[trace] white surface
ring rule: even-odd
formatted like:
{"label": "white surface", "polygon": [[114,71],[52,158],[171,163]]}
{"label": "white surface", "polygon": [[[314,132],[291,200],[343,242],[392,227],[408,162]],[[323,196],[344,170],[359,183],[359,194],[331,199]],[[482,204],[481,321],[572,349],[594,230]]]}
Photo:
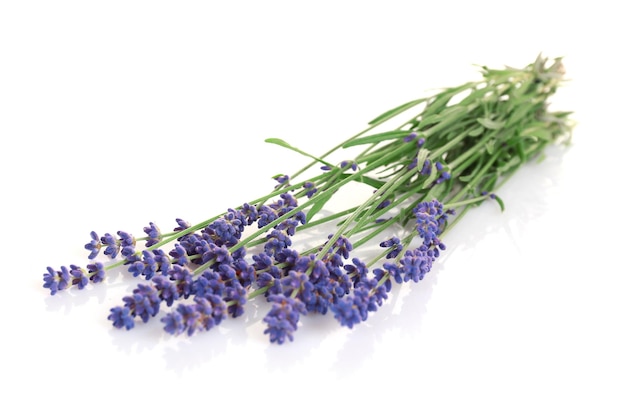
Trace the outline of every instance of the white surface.
{"label": "white surface", "polygon": [[[316,399],[365,396],[428,400],[625,400],[626,354],[624,320],[626,272],[623,256],[624,222],[619,192],[624,137],[621,39],[625,34],[620,14],[611,2],[593,1],[593,9],[564,2],[491,3],[400,5],[396,2],[294,5],[289,2],[234,2],[229,7],[199,2],[6,2],[0,5],[0,110],[2,197],[3,288],[0,306],[3,323],[0,385],[5,395],[19,395],[18,400],[74,400],[140,397],[144,400],[202,399],[233,396],[238,399]],[[268,191],[275,173],[290,173],[305,160],[262,140],[276,136],[315,154],[360,130],[379,113],[438,87],[459,84],[479,76],[473,64],[524,66],[539,54],[564,57],[570,80],[554,100],[555,107],[574,110],[578,123],[571,148],[551,148],[544,163],[528,165],[499,192],[508,207],[504,213],[489,203],[467,215],[446,240],[449,249],[425,281],[395,291],[390,302],[354,331],[339,327],[331,317],[305,317],[293,343],[271,346],[262,332],[262,306],[214,331],[190,338],[166,336],[156,321],[129,332],[112,329],[105,315],[131,287],[115,276],[112,284],[50,297],[41,286],[45,267],[85,263],[84,245],[91,230],[139,232],[151,220],[166,228],[178,217],[194,222]]]}

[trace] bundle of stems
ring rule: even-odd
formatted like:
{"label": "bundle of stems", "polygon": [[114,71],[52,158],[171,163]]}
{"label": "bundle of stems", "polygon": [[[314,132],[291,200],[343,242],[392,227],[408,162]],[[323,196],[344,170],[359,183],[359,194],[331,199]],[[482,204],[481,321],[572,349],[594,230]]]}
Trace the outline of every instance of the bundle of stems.
{"label": "bundle of stems", "polygon": [[[562,82],[564,71],[560,57],[552,60],[541,56],[524,68],[482,69],[482,78],[398,106],[370,121],[366,129],[316,157],[276,137],[265,140],[303,155],[311,161],[292,175],[275,175],[276,185],[269,193],[193,225],[179,218],[175,229],[164,234],[154,222],[143,228],[145,236],[136,237],[124,231],[99,237],[94,231],[85,247],[91,260],[84,268],[75,264],[56,270],[48,266],[43,285],[54,295],[57,291],[105,281],[107,271],[122,267],[144,280],[109,313],[114,327],[132,329],[138,320],[145,322],[160,313],[166,331],[175,335],[205,331],[219,324],[224,318],[242,316],[247,301],[260,296],[272,304],[264,320],[271,341],[279,344],[293,337],[303,314],[331,312],[340,323],[351,328],[383,305],[394,283],[418,282],[429,272],[445,246],[441,239],[467,211],[489,199],[504,205],[494,191],[527,161],[537,158],[548,145],[569,140],[571,125],[568,112],[548,111],[548,100]],[[355,183],[373,189],[366,200],[356,200],[344,191]],[[353,255],[372,243],[382,248],[365,262]],[[297,248],[293,244],[305,232],[314,239],[311,246]],[[339,197],[346,206],[329,214],[324,207]],[[407,115],[395,129],[380,131],[381,126]],[[337,154],[351,152],[352,158],[333,161]],[[99,260],[100,252],[113,261],[105,263]],[[321,231],[330,227],[331,233]]]}

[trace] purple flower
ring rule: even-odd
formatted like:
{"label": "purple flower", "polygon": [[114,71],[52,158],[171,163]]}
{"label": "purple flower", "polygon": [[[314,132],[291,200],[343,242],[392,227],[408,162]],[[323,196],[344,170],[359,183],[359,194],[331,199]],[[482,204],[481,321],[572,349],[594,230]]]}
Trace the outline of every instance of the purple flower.
{"label": "purple flower", "polygon": [[296,227],[300,224],[304,224],[306,221],[306,216],[302,211],[298,211],[293,217],[286,220],[277,225],[277,229],[284,231],[288,236],[294,236],[296,231]]}
{"label": "purple flower", "polygon": [[353,283],[350,277],[345,270],[338,267],[329,267],[330,274],[329,278],[332,285],[332,292],[334,296],[338,297],[342,297],[346,294],[348,294],[353,286]]}
{"label": "purple flower", "polygon": [[343,292],[337,281],[329,278],[324,278],[314,284],[312,291],[303,293],[303,295],[299,298],[305,303],[306,311],[322,314],[326,314],[331,303],[335,303],[338,301],[338,297],[343,296]]}
{"label": "purple flower", "polygon": [[[349,258],[349,254],[352,250],[352,245],[348,239],[349,238],[343,237],[345,236],[340,236],[335,242],[334,246],[333,246],[337,253],[343,257],[344,259],[348,259]],[[333,237],[331,235],[329,238]]]}
{"label": "purple flower", "polygon": [[[379,268],[375,268],[372,272],[374,276],[374,279],[377,283],[383,281],[381,285],[382,287],[383,285],[385,289],[388,293],[391,289],[392,285],[389,275],[389,273],[387,270]],[[386,278],[384,281],[382,279]],[[361,281],[364,282],[368,282],[366,281]]]}
{"label": "purple flower", "polygon": [[228,307],[227,308],[228,313],[234,318],[242,315],[244,311],[243,307],[247,301],[247,290],[237,282],[233,282],[232,286],[226,288],[225,293],[224,301],[227,302]]}
{"label": "purple flower", "polygon": [[237,273],[234,268],[233,269],[230,265],[224,264],[219,264],[216,271],[219,275],[222,281],[226,282],[230,282],[236,279],[237,277]]}
{"label": "purple flower", "polygon": [[349,167],[352,171],[356,171],[358,167],[357,163],[354,161],[349,161],[345,160],[347,161],[342,161],[340,164],[341,169],[343,169],[349,166]]}
{"label": "purple flower", "polygon": [[118,231],[117,233],[119,237],[120,246],[123,248],[126,247],[133,247],[136,245],[136,241],[134,237],[128,233],[123,231]]}
{"label": "purple flower", "polygon": [[425,160],[421,170],[420,170],[419,174],[425,176],[427,176],[431,174],[432,168],[431,162],[428,158],[427,160]]}
{"label": "purple flower", "polygon": [[158,275],[151,279],[157,291],[160,299],[166,302],[166,306],[171,306],[175,300],[179,298],[178,290],[176,284],[164,275]]}
{"label": "purple flower", "polygon": [[[349,254],[352,250],[352,245],[348,239],[343,236],[339,236],[332,245],[327,254],[322,257],[323,260],[330,263],[330,265],[335,266],[343,266],[343,259],[349,259]],[[333,238],[333,233],[328,236],[329,241]],[[328,241],[323,245],[326,246]]]}
{"label": "purple flower", "polygon": [[71,276],[69,271],[65,266],[61,266],[60,271],[54,271],[51,267],[47,267],[47,273],[44,273],[43,277],[44,283],[43,287],[49,289],[51,295],[55,295],[58,291],[66,289],[70,286]]}
{"label": "purple flower", "polygon": [[216,243],[218,245],[225,245],[230,247],[236,244],[241,237],[241,232],[243,231],[244,227],[242,220],[238,218],[234,211],[233,211],[228,213],[222,218],[218,219],[213,222],[204,230],[209,236],[212,242]]}
{"label": "purple flower", "polygon": [[300,290],[304,288],[304,284],[308,281],[308,276],[304,273],[293,270],[288,273],[288,275],[282,278],[282,286],[292,289],[296,289]]}
{"label": "purple flower", "polygon": [[258,227],[261,228],[270,224],[278,217],[277,211],[270,207],[266,205],[262,205],[258,210],[259,216],[258,223]]}
{"label": "purple flower", "polygon": [[249,264],[242,258],[233,261],[232,268],[236,271],[236,276],[242,286],[246,287],[251,285],[255,278],[256,277],[256,273],[253,267]]}
{"label": "purple flower", "polygon": [[233,259],[228,249],[225,245],[219,246],[214,243],[208,243],[208,249],[203,253],[202,258],[202,264],[212,261],[211,268],[215,268],[221,264],[225,264],[228,265],[233,263]]}
{"label": "purple flower", "polygon": [[308,181],[303,184],[303,188],[306,190],[307,190],[305,194],[308,198],[311,198],[318,190],[313,182],[309,181]]}
{"label": "purple flower", "polygon": [[150,280],[156,273],[159,268],[159,265],[157,261],[153,252],[148,250],[143,250],[142,252],[144,267],[142,274],[144,275],[147,280]]}
{"label": "purple flower", "polygon": [[169,255],[174,259],[177,264],[181,266],[189,264],[189,260],[187,252],[181,245],[182,244],[175,244],[174,249],[170,250]]}
{"label": "purple flower", "polygon": [[442,223],[439,218],[443,215],[443,206],[437,199],[429,202],[422,202],[413,210],[416,220],[416,229],[419,235],[423,240],[425,245],[431,245],[440,233],[440,227]]}
{"label": "purple flower", "polygon": [[384,271],[386,271],[389,275],[392,278],[399,284],[403,283],[403,272],[404,274],[403,266],[400,266],[394,263],[384,263],[383,266]]}
{"label": "purple flower", "polygon": [[360,311],[359,303],[361,299],[353,297],[346,297],[341,299],[335,304],[331,305],[331,309],[334,314],[334,317],[339,321],[342,326],[348,326],[346,327],[351,328],[356,324],[360,323],[362,321],[362,317]]}
{"label": "purple flower", "polygon": [[167,332],[173,335],[178,335],[184,333],[188,328],[189,324],[193,325],[188,329],[192,335],[195,330],[194,324],[199,316],[194,317],[195,309],[190,306],[182,304],[179,304],[175,310],[165,315],[160,321],[165,324],[164,329]]}
{"label": "purple flower", "polygon": [[430,271],[435,258],[428,251],[417,249],[412,251],[410,250],[406,252],[403,258],[399,261],[404,271],[404,282],[412,281],[417,282],[423,279],[425,274]]}
{"label": "purple flower", "polygon": [[280,184],[283,184],[288,183],[290,178],[289,177],[288,175],[278,175],[273,178]]}
{"label": "purple flower", "polygon": [[270,256],[265,253],[260,253],[252,256],[253,261],[254,261],[252,265],[257,272],[260,271],[264,271],[268,269],[272,266],[273,266],[273,262]]}
{"label": "purple flower", "polygon": [[279,294],[283,293],[283,288],[280,279],[274,276],[268,272],[262,272],[257,278],[256,284],[259,288],[263,288],[267,287],[266,295],[275,294]]}
{"label": "purple flower", "polygon": [[213,271],[208,270],[203,272],[200,276],[193,281],[192,286],[191,293],[197,297],[205,297],[210,294],[219,296],[223,295],[225,289],[225,285],[219,274]]}
{"label": "purple flower", "polygon": [[306,273],[304,274],[314,281],[320,278],[328,277],[329,271],[327,267],[325,262],[317,259],[315,255],[311,254],[309,255],[300,257],[295,265],[295,270],[299,272]]}
{"label": "purple flower", "polygon": [[138,261],[141,261],[140,254],[141,253],[136,252],[135,247],[131,245],[127,245],[129,246],[125,246],[121,249],[120,254],[127,260],[126,264],[131,264]]}
{"label": "purple flower", "polygon": [[[175,232],[180,232],[185,230],[191,227],[191,225],[186,221],[182,219],[178,218],[176,219],[177,225],[173,230]],[[189,234],[181,236],[179,238],[178,236],[177,240],[180,241],[184,240]]]}
{"label": "purple flower", "polygon": [[135,325],[134,320],[130,313],[130,309],[127,307],[115,307],[110,309],[111,313],[108,317],[108,320],[113,321],[113,326],[120,329],[125,328],[128,330],[132,329]]}
{"label": "purple flower", "polygon": [[99,262],[95,262],[97,263],[88,264],[87,267],[88,272],[90,280],[94,283],[98,283],[103,282],[105,276],[105,272],[103,264]]}
{"label": "purple flower", "polygon": [[255,222],[258,218],[259,217],[258,212],[255,206],[244,203],[241,209],[241,212],[244,218],[244,222],[248,225],[250,225]]}
{"label": "purple flower", "polygon": [[99,253],[101,249],[102,245],[98,236],[96,232],[93,231],[90,233],[91,239],[90,243],[85,244],[84,248],[90,251],[90,253],[88,257],[88,259],[94,259]]}
{"label": "purple flower", "polygon": [[132,295],[123,297],[124,307],[128,308],[132,317],[139,316],[143,322],[147,322],[151,316],[155,316],[159,311],[160,304],[161,300],[157,290],[154,286],[141,284],[138,284],[134,290]]}
{"label": "purple flower", "polygon": [[162,236],[159,228],[154,223],[150,222],[148,226],[143,228],[143,230],[149,238],[146,243],[146,247],[149,247],[156,244],[162,240]]}
{"label": "purple flower", "polygon": [[378,204],[376,208],[378,209],[382,209],[387,208],[390,204],[391,206],[392,201],[391,199],[387,199]]}
{"label": "purple flower", "polygon": [[274,229],[271,233],[266,236],[267,241],[264,246],[264,250],[267,255],[272,256],[281,250],[291,246],[291,240],[287,234],[280,230]]}
{"label": "purple flower", "polygon": [[106,246],[105,251],[104,249],[104,254],[108,256],[112,259],[116,257],[120,251],[120,244],[118,240],[112,235],[107,232],[102,238],[101,236],[101,241],[102,245]]}
{"label": "purple flower", "polygon": [[176,288],[179,296],[186,299],[191,295],[192,291],[192,286],[194,281],[192,272],[186,267],[176,264],[174,264],[169,272],[169,276],[170,280],[176,284]]}
{"label": "purple flower", "polygon": [[168,275],[171,268],[171,262],[169,257],[164,251],[160,249],[152,250],[153,258],[157,265],[157,271],[164,275]]}
{"label": "purple flower", "polygon": [[292,270],[300,258],[299,254],[296,250],[289,248],[278,251],[274,257],[275,261],[279,264],[287,271]]}
{"label": "purple flower", "polygon": [[300,300],[276,294],[268,296],[268,301],[272,302],[272,306],[270,310],[263,320],[267,324],[267,328],[263,333],[269,334],[270,342],[281,344],[287,339],[293,342],[293,333],[297,330],[300,314],[306,314],[306,310],[303,303]]}
{"label": "purple flower", "polygon": [[180,303],[175,310],[168,313],[160,320],[165,324],[164,330],[173,335],[178,335],[186,332],[189,337],[197,331],[207,331],[215,326],[220,324],[225,317],[226,306],[223,300],[219,297],[215,295],[208,295],[205,297],[198,297],[194,298],[194,303],[189,305]]}
{"label": "purple flower", "polygon": [[362,278],[366,278],[368,270],[365,264],[357,258],[352,259],[353,266],[352,264],[348,264],[344,266],[345,271],[346,271],[354,284],[358,283]]}
{"label": "purple flower", "polygon": [[70,265],[70,274],[72,278],[71,284],[76,286],[80,289],[82,289],[89,283],[89,279],[85,271],[81,268],[75,265]]}
{"label": "purple flower", "polygon": [[136,277],[143,274],[145,264],[141,261],[137,261],[130,264],[129,263],[128,272],[130,273],[135,277]]}
{"label": "purple flower", "polygon": [[403,141],[406,142],[410,142],[416,138],[417,137],[417,133],[413,132],[411,133],[405,137],[404,137]]}
{"label": "purple flower", "polygon": [[399,253],[403,248],[399,238],[395,236],[391,238],[380,243],[380,247],[387,248],[391,249],[390,250],[389,252],[386,256],[387,259],[391,259],[397,257]]}

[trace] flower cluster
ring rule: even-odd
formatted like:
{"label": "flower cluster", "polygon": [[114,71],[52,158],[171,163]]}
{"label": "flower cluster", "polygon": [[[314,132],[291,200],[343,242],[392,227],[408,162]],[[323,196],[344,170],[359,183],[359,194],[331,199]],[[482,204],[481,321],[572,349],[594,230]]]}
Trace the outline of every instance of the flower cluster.
{"label": "flower cluster", "polygon": [[[449,89],[426,99],[415,100],[374,118],[368,129],[346,141],[294,174],[274,176],[276,183],[268,195],[227,210],[214,218],[195,224],[176,218],[176,226],[164,233],[153,221],[144,227],[142,236],[137,237],[123,230],[101,236],[93,231],[84,247],[88,252],[86,269],[76,265],[46,268],[43,285],[52,295],[71,288],[81,289],[105,281],[105,272],[123,267],[140,281],[133,290],[111,309],[108,318],[114,327],[129,330],[156,317],[169,335],[191,335],[213,329],[228,317],[235,318],[245,314],[248,301],[259,297],[271,306],[263,319],[270,342],[279,344],[293,340],[295,331],[301,326],[301,317],[310,314],[331,315],[343,326],[352,328],[382,307],[394,285],[422,281],[446,248],[441,238],[461,214],[454,213],[493,199],[502,202],[493,192],[504,177],[567,132],[567,114],[547,112],[546,103],[560,81],[561,65],[558,59],[551,65],[542,57],[525,69],[483,70],[483,81]],[[353,200],[355,205],[329,214],[321,214],[329,199],[340,196],[346,184],[353,182],[373,187],[372,196],[365,200]],[[396,130],[366,135],[369,130],[420,104],[424,109]],[[354,158],[333,164],[328,161],[335,149],[361,147]],[[298,178],[318,162],[322,172],[302,179]],[[280,139],[267,139],[271,143],[308,155]],[[380,245],[374,256],[360,250],[372,243]],[[307,244],[299,240],[302,232],[312,233]],[[383,237],[384,230],[395,228],[397,235]],[[520,111],[498,116],[497,110]],[[323,224],[332,226],[331,234],[324,231]],[[456,103],[449,103],[456,94],[462,99]]]}

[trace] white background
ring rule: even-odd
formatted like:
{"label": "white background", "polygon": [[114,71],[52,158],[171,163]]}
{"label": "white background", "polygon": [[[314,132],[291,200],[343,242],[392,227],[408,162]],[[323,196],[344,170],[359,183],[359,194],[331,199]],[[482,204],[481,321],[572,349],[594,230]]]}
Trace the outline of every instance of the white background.
{"label": "white background", "polygon": [[[20,395],[16,400],[131,400],[206,400],[224,397],[240,400],[311,400],[367,397],[412,400],[548,401],[565,400],[624,401],[626,369],[624,222],[621,193],[624,137],[624,24],[614,2],[416,2],[239,2],[89,1],[1,1],[0,6],[0,146],[2,257],[0,384],[4,395]],[[390,108],[439,88],[479,78],[477,65],[524,67],[541,52],[548,57],[563,56],[569,81],[556,95],[553,108],[574,110],[577,123],[571,147],[552,147],[543,163],[526,166],[498,192],[508,206],[503,214],[490,202],[468,214],[446,239],[449,249],[425,281],[395,290],[388,304],[353,331],[338,326],[331,316],[305,317],[293,343],[271,346],[262,331],[262,305],[252,303],[247,315],[194,338],[167,336],[157,320],[128,332],[112,329],[106,313],[132,288],[125,275],[112,275],[107,285],[51,296],[41,286],[45,267],[85,263],[88,233],[125,230],[139,234],[148,221],[169,229],[179,216],[194,223],[270,190],[274,173],[290,173],[307,161],[262,140],[277,136],[316,155],[364,128],[367,121]]]}

